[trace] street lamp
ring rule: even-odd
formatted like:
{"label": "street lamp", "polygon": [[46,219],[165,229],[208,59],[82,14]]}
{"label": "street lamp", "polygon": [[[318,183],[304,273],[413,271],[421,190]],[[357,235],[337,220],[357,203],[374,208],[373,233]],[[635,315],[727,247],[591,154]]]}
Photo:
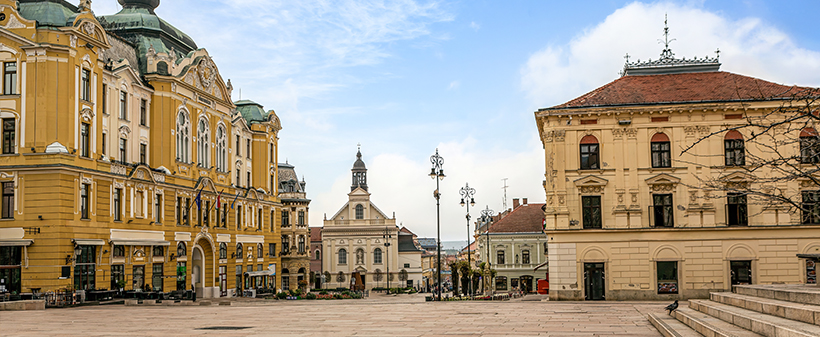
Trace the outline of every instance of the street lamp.
{"label": "street lamp", "polygon": [[437,276],[437,283],[438,301],[441,301],[441,252],[440,229],[440,204],[439,181],[444,179],[445,176],[443,172],[443,158],[438,153],[438,149],[436,149],[436,153],[430,157],[431,162],[433,166],[429,175],[430,177],[436,181],[436,189],[434,192],[434,198],[436,199],[437,215],[437,264],[436,268]]}
{"label": "street lamp", "polygon": [[392,235],[389,231],[389,227],[385,227],[385,230],[383,235],[385,250],[385,255],[386,259],[385,260],[387,275],[386,274],[387,282],[387,293],[389,296],[390,290],[390,286],[389,288],[390,283],[389,264],[389,247],[391,244],[389,241],[392,236]]}
{"label": "street lamp", "polygon": [[[485,229],[486,241],[486,248],[487,254],[486,263],[487,271],[489,272],[491,268],[490,245],[489,231],[493,215],[494,215],[494,211],[490,209],[487,205],[485,209],[481,211],[483,222],[486,227]],[[487,281],[490,291],[492,288],[492,281],[488,276]]]}
{"label": "street lamp", "polygon": [[[470,250],[470,218],[469,207],[475,204],[473,196],[475,193],[475,188],[470,188],[467,182],[464,187],[460,189],[461,199],[460,204],[463,208],[466,204],[467,210],[466,218],[467,222],[467,247],[468,259],[467,259],[469,270],[468,268],[468,273],[472,271],[471,255]],[[468,277],[468,294],[472,295],[472,282],[471,275],[467,275]]]}

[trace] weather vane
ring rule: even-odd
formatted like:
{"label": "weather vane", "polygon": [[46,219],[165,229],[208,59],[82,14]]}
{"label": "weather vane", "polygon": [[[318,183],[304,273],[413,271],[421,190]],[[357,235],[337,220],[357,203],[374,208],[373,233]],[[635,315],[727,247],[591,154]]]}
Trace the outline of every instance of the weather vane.
{"label": "weather vane", "polygon": [[659,40],[659,43],[663,43],[665,47],[661,55],[661,60],[669,59],[673,59],[674,55],[669,48],[669,44],[677,39],[669,39],[669,34],[668,19],[667,14],[665,14],[664,27],[664,40]]}

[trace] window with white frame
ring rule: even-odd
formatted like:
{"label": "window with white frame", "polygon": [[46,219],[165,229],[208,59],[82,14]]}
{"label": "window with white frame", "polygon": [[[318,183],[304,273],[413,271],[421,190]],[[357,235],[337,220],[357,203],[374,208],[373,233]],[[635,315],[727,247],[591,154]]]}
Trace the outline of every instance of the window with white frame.
{"label": "window with white frame", "polygon": [[17,94],[17,62],[3,62],[3,95],[13,95]]}
{"label": "window with white frame", "polygon": [[188,163],[190,159],[189,158],[189,148],[190,140],[189,136],[190,132],[190,121],[186,112],[184,111],[179,111],[177,121],[177,160],[181,162]]}
{"label": "window with white frame", "polygon": [[82,69],[81,72],[81,99],[85,101],[90,101],[90,71],[86,69]]}
{"label": "window with white frame", "polygon": [[127,99],[128,93],[125,91],[120,91],[120,105],[119,118],[123,120],[127,120]]}
{"label": "window with white frame", "polygon": [[218,171],[227,172],[227,149],[226,145],[227,139],[227,135],[224,126],[220,125],[217,129],[216,140],[216,167]]}
{"label": "window with white frame", "polygon": [[200,119],[198,125],[198,141],[197,152],[198,164],[203,167],[208,168],[209,166],[209,129],[207,121],[204,119]]}

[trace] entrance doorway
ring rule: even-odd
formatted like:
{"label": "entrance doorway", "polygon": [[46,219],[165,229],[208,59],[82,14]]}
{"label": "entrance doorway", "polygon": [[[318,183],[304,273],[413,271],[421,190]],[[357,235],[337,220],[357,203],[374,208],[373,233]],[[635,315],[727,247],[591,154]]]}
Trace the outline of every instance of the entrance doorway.
{"label": "entrance doorway", "polygon": [[752,284],[752,271],[751,269],[752,265],[751,261],[730,261],[730,266],[731,284],[733,285]]}
{"label": "entrance doorway", "polygon": [[585,300],[605,300],[605,274],[604,263],[585,263],[584,266],[585,288]]}
{"label": "entrance doorway", "polygon": [[144,268],[143,264],[138,266],[133,266],[133,290],[143,290],[144,284]]}
{"label": "entrance doorway", "polygon": [[228,296],[227,295],[227,267],[225,266],[219,266],[219,271],[220,293],[222,297]]}
{"label": "entrance doorway", "polygon": [[525,275],[520,277],[521,290],[526,294],[527,293],[531,293],[533,290],[533,277],[528,275]]}

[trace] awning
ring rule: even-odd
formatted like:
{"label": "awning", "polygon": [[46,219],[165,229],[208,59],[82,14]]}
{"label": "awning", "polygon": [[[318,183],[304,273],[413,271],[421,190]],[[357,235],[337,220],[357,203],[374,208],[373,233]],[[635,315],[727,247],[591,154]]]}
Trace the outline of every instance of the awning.
{"label": "awning", "polygon": [[115,245],[132,246],[170,246],[170,242],[162,240],[132,240],[118,239],[114,239],[110,241]]}
{"label": "awning", "polygon": [[548,261],[543,263],[542,263],[538,265],[534,268],[534,271],[536,271],[541,268],[547,266],[548,266],[549,262]]}
{"label": "awning", "polygon": [[271,276],[275,275],[275,270],[264,270],[260,271],[244,272],[245,276],[255,277],[256,276]]}
{"label": "awning", "polygon": [[820,254],[797,254],[797,257],[802,258],[816,259],[820,259]]}
{"label": "awning", "polygon": [[73,242],[77,245],[86,245],[97,246],[101,246],[105,245],[105,241],[101,239],[72,239],[72,243]]}
{"label": "awning", "polygon": [[30,239],[3,239],[1,240],[0,241],[0,246],[28,246],[32,244],[34,240]]}

